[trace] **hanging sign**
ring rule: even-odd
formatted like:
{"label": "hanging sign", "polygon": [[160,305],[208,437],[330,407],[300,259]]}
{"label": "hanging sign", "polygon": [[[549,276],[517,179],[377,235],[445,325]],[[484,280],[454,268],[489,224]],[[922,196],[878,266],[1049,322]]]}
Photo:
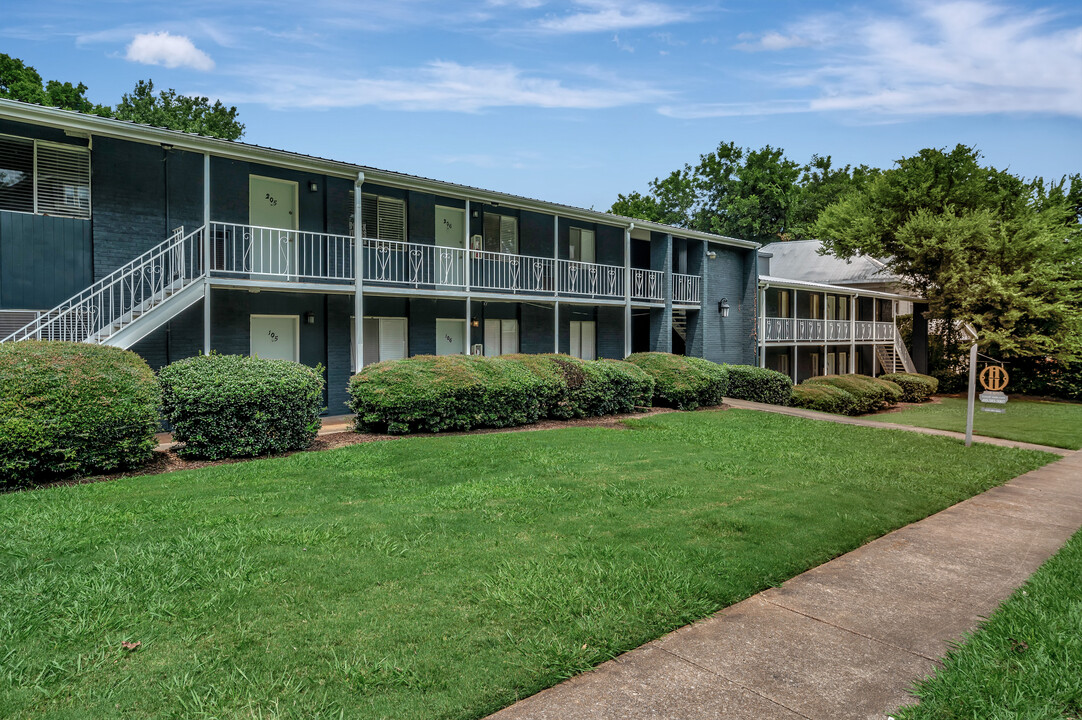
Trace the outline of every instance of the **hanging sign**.
{"label": "hanging sign", "polygon": [[[1008,401],[1008,396],[1002,392],[1009,380],[1009,375],[1003,366],[994,365],[984,368],[980,374],[979,379],[985,390],[978,396],[981,403],[992,405],[1005,405]],[[1005,408],[997,407],[981,407],[982,412],[1005,413]]]}

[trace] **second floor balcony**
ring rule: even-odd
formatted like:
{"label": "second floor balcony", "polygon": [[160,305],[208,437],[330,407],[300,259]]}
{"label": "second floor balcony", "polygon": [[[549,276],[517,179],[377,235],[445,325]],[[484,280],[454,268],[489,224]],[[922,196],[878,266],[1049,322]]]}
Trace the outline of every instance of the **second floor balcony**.
{"label": "second floor balcony", "polygon": [[893,322],[855,320],[838,320],[766,317],[764,321],[764,339],[768,342],[797,343],[847,343],[852,341],[864,343],[875,342],[893,342],[896,330]]}
{"label": "second floor balcony", "polygon": [[[420,243],[364,238],[360,255],[363,286],[400,292],[470,293],[592,300],[621,301],[628,297],[636,303],[664,304],[664,275],[661,271],[556,258],[504,253]],[[211,222],[210,238],[211,276],[257,283],[349,286],[355,283],[357,257],[353,236],[277,229],[249,225]],[[673,274],[673,303],[693,306],[701,303],[699,276]]]}

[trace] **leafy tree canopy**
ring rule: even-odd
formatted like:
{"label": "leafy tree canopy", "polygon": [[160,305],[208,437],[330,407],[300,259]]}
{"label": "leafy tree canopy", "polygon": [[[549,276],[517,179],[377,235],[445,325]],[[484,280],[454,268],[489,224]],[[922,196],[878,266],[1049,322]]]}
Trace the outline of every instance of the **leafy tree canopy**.
{"label": "leafy tree canopy", "polygon": [[87,86],[81,82],[77,85],[55,80],[44,82],[37,70],[18,59],[0,52],[0,97],[119,119],[229,140],[239,139],[244,134],[244,125],[237,120],[237,107],[225,107],[219,100],[212,105],[208,98],[180,95],[173,89],[161,91],[155,96],[153,81],[140,79],[131,93],[124,94],[122,100],[115,108],[91,102],[86,96]]}
{"label": "leafy tree canopy", "polygon": [[861,253],[886,259],[889,267],[931,302],[931,317],[968,322],[978,329],[985,351],[1005,358],[1042,356],[1070,362],[1082,357],[1082,232],[1079,225],[1082,183],[1077,175],[1050,185],[1041,180],[1027,181],[1002,170],[982,165],[979,151],[960,144],[952,150],[925,149],[875,177],[822,210],[811,231],[823,240],[825,251],[845,259]]}
{"label": "leafy tree canopy", "polygon": [[809,163],[802,165],[786,157],[783,150],[768,145],[756,150],[740,147],[730,142],[720,144],[716,150],[700,156],[697,166],[687,165],[666,177],[652,180],[649,194],[632,193],[618,196],[610,212],[692,229],[763,242],[807,237],[820,210],[877,172],[864,166],[855,169],[834,167],[829,156],[814,156]]}

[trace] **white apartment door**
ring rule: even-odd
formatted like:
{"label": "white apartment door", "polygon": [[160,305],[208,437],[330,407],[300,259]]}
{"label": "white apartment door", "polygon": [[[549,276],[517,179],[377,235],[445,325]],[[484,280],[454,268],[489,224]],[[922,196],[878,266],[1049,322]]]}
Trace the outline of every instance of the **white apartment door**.
{"label": "white apartment door", "polygon": [[466,332],[466,323],[464,319],[436,319],[436,355],[444,355],[465,354],[466,344],[465,340]]}
{"label": "white apartment door", "polygon": [[250,255],[249,267],[253,273],[290,276],[296,274],[298,249],[297,236],[298,223],[297,202],[298,187],[296,182],[251,175],[249,186],[249,222],[252,227],[250,243],[247,248]]}
{"label": "white apartment door", "polygon": [[466,240],[466,217],[464,209],[441,206],[437,205],[435,209],[435,243],[438,248],[444,248],[448,250],[437,250],[436,274],[438,284],[461,286],[465,284],[464,263]]}
{"label": "white apartment door", "polygon": [[596,360],[597,356],[596,347],[596,321],[571,321],[569,330],[570,338],[570,355],[585,360]]}
{"label": "white apartment door", "polygon": [[250,320],[250,355],[264,359],[277,359],[299,361],[299,316],[251,315]]}

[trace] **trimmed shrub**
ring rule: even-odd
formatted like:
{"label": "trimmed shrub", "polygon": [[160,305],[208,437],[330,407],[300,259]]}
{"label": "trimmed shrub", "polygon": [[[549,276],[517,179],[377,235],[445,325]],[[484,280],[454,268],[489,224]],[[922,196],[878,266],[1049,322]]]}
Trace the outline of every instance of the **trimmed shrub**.
{"label": "trimmed shrub", "polygon": [[157,442],[160,394],[158,383],[147,363],[134,353],[111,347],[52,341],[26,341],[0,344],[0,486],[14,486],[58,477],[116,471],[137,467],[150,459]]}
{"label": "trimmed shrub", "polygon": [[824,384],[802,384],[793,387],[792,406],[829,413],[849,415],[855,414],[854,410],[856,402],[852,394],[840,388]]}
{"label": "trimmed shrub", "polygon": [[691,410],[701,406],[711,406],[720,404],[728,388],[728,373],[725,367],[703,359],[662,353],[650,352],[632,354],[626,361],[640,368],[655,380],[653,403],[660,406],[672,407],[682,410]]}
{"label": "trimmed shrub", "polygon": [[903,400],[904,392],[898,384],[880,377],[872,379],[883,388],[887,395],[885,401],[888,406],[892,406]]}
{"label": "trimmed shrub", "polygon": [[184,444],[178,451],[182,456],[212,459],[231,457],[248,457],[304,449],[310,445],[320,426],[324,384],[321,367],[313,368],[292,361],[262,359],[248,356],[211,354],[198,356],[172,363],[160,371],[164,416],[173,425],[173,439]]}
{"label": "trimmed shrub", "polygon": [[356,414],[356,429],[363,431],[407,433],[419,430],[433,432],[490,427],[504,427],[534,423],[541,417],[547,403],[552,403],[562,392],[554,371],[545,379],[528,369],[520,362],[499,358],[451,355],[447,356],[420,356],[370,365],[350,379],[348,407]]}
{"label": "trimmed shrub", "polygon": [[874,412],[895,404],[901,396],[901,389],[892,383],[867,376],[855,375],[830,375],[815,377],[804,381],[803,385],[827,385],[839,388],[850,394],[854,399],[854,408],[850,414],[862,414]]}
{"label": "trimmed shrub", "polygon": [[792,397],[793,383],[788,375],[768,369],[744,365],[727,365],[729,380],[728,396],[732,398],[777,405],[788,405]]}
{"label": "trimmed shrub", "polygon": [[548,354],[518,354],[500,356],[504,359],[519,363],[547,384],[539,398],[542,403],[542,416],[563,419],[608,415],[635,411],[636,407],[649,405],[653,394],[653,380],[638,368],[627,363],[606,360],[586,361],[566,355]]}
{"label": "trimmed shrub", "polygon": [[902,399],[904,402],[919,403],[926,402],[938,389],[938,380],[933,377],[917,373],[892,373],[880,376],[881,379],[895,383],[901,388],[903,395]]}

